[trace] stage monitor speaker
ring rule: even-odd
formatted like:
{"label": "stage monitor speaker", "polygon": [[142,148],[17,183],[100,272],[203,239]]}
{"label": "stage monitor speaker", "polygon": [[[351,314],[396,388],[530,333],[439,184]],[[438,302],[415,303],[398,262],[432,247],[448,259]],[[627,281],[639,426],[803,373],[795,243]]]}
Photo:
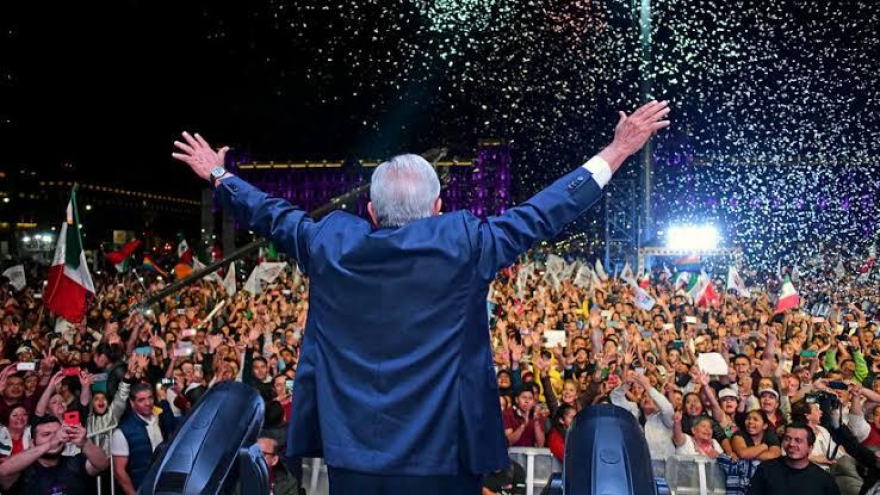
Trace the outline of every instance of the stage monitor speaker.
{"label": "stage monitor speaker", "polygon": [[[663,484],[654,478],[649,448],[642,429],[632,414],[626,410],[609,404],[591,405],[576,416],[566,437],[564,466],[561,484],[565,495],[661,495],[664,490],[660,489]],[[548,486],[552,494],[554,484],[558,487],[560,483],[551,481]]]}
{"label": "stage monitor speaker", "polygon": [[140,495],[209,495],[233,493],[239,488],[239,493],[261,495],[269,493],[268,470],[257,443],[263,423],[265,406],[263,400],[254,388],[239,382],[222,382],[212,387],[203,397],[179,428],[170,444],[163,451],[158,453],[138,491]]}

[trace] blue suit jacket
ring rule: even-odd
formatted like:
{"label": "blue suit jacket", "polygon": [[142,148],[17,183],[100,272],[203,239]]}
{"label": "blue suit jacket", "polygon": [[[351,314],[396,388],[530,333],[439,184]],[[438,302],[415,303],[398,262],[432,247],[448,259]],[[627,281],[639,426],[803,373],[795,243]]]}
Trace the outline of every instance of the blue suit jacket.
{"label": "blue suit jacket", "polygon": [[397,229],[375,229],[364,219],[338,211],[317,222],[284,200],[273,198],[236,177],[225,178],[216,189],[228,209],[257,233],[270,239],[293,258],[310,278],[309,311],[295,384],[295,403],[289,428],[288,456],[323,457],[329,466],[383,475],[447,475],[487,473],[503,469],[508,462],[489,335],[486,303],[488,288],[498,270],[508,265],[539,240],[551,238],[599,199],[601,190],[586,169],[580,167],[524,203],[485,221],[464,210],[412,222]]}

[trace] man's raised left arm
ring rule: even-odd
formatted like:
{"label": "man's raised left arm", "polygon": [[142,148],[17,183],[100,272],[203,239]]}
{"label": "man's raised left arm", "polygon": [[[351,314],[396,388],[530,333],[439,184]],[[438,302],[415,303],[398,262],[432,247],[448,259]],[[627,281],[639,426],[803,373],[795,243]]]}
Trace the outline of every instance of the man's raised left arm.
{"label": "man's raised left arm", "polygon": [[295,207],[285,200],[273,197],[227,171],[223,167],[228,146],[215,150],[198,134],[191,135],[185,131],[182,135],[186,142],[176,141],[174,144],[180,152],[171,154],[174,158],[187,164],[200,177],[211,182],[224,205],[232,211],[238,219],[259,235],[274,241],[284,251],[295,258],[304,271],[308,265],[308,247],[310,239],[315,233],[313,227],[314,223],[305,211]]}

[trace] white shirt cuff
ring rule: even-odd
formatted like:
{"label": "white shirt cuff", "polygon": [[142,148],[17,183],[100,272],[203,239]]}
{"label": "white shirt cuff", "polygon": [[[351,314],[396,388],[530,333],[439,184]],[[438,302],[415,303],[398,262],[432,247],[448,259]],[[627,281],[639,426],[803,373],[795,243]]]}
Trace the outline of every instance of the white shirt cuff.
{"label": "white shirt cuff", "polygon": [[601,189],[610,181],[612,174],[609,164],[603,159],[597,156],[595,156],[582,166],[591,173],[593,178]]}

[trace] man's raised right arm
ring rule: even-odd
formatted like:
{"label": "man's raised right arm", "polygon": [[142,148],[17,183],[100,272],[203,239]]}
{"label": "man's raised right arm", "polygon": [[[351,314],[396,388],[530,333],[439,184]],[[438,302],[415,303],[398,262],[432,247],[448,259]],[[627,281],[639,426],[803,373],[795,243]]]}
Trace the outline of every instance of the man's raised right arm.
{"label": "man's raised right arm", "polygon": [[525,202],[496,217],[492,217],[482,224],[477,244],[481,252],[478,270],[482,277],[488,279],[493,278],[499,269],[510,264],[537,241],[551,238],[559,233],[566,224],[576,219],[600,199],[602,189],[627,158],[641,149],[654,132],[669,125],[665,118],[669,111],[668,103],[653,101],[637,109],[631,116],[621,112],[612,143],[576,170],[564,176]]}

